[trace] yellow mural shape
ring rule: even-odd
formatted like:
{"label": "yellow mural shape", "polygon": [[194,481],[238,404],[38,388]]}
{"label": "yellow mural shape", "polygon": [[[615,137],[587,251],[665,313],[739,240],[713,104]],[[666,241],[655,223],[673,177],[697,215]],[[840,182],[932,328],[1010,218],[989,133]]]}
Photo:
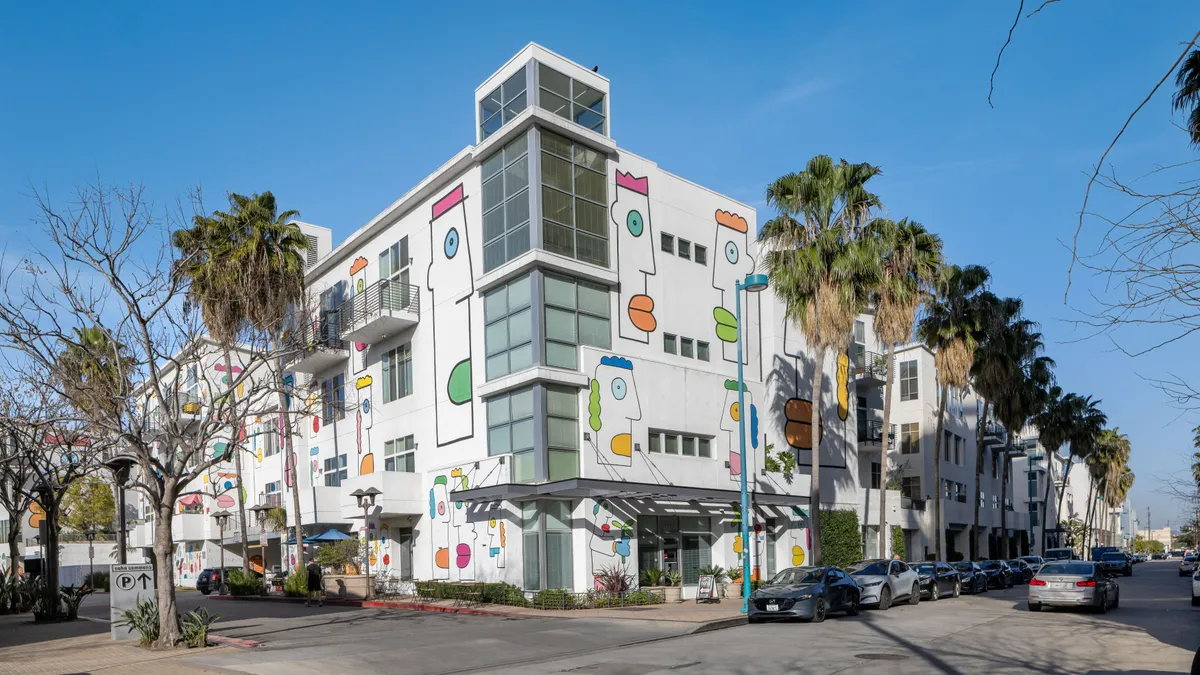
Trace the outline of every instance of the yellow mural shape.
{"label": "yellow mural shape", "polygon": [[372,453],[368,453],[362,459],[360,467],[360,475],[366,475],[374,473],[374,461]]}
{"label": "yellow mural shape", "polygon": [[45,519],[45,513],[42,507],[36,501],[30,503],[29,508],[30,518],[29,516],[28,523],[29,527],[36,530]]}
{"label": "yellow mural shape", "polygon": [[835,380],[837,389],[838,416],[843,421],[847,420],[848,414],[849,393],[848,388],[849,364],[848,354],[845,352],[840,352],[837,357],[837,368]]}
{"label": "yellow mural shape", "polygon": [[729,411],[731,419],[735,422],[740,421],[740,409],[738,404],[736,401],[731,404]]}
{"label": "yellow mural shape", "polygon": [[805,555],[803,548],[795,544],[792,548],[792,566],[800,566],[804,565]]}
{"label": "yellow mural shape", "polygon": [[632,436],[628,432],[614,436],[611,442],[611,450],[615,456],[631,457],[632,445]]}

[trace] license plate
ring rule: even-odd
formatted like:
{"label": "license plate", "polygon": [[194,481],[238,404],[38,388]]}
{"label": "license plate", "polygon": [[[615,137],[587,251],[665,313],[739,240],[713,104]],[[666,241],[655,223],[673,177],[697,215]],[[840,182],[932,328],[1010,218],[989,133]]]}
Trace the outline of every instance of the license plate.
{"label": "license plate", "polygon": [[1066,582],[1051,582],[1047,584],[1048,588],[1056,590],[1064,590],[1072,588],[1073,584]]}
{"label": "license plate", "polygon": [[776,603],[769,603],[765,606],[767,611],[772,612],[779,611],[779,605]]}

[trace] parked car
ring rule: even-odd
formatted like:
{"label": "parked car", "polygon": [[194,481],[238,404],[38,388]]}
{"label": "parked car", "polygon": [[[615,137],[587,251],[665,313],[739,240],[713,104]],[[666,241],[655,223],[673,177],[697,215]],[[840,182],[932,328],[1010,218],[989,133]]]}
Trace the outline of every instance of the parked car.
{"label": "parked car", "polygon": [[986,575],[989,589],[995,588],[998,589],[1011,588],[1014,584],[1014,573],[1004,561],[988,560],[979,563],[979,567]]}
{"label": "parked car", "polygon": [[979,567],[977,563],[966,561],[961,561],[952,564],[959,575],[962,592],[971,593],[982,593],[988,591],[988,581],[987,576]]}
{"label": "parked car", "polygon": [[833,566],[821,567],[795,567],[782,570],[752,593],[750,597],[748,618],[750,623],[758,623],[767,619],[798,618],[817,623],[823,621],[829,611],[844,611],[851,616],[859,614],[860,598],[860,589],[845,571]]}
{"label": "parked car", "polygon": [[1019,559],[1023,561],[1030,567],[1034,575],[1046,561],[1042,557],[1030,555],[1032,556],[1023,556]]}
{"label": "parked car", "polygon": [[1165,560],[1167,557],[1165,553],[1155,553],[1151,555],[1151,560]]}
{"label": "parked car", "polygon": [[1132,562],[1128,556],[1124,553],[1119,551],[1111,551],[1104,554],[1098,562],[1101,570],[1115,575],[1128,576],[1132,576]]}
{"label": "parked car", "polygon": [[1192,606],[1200,606],[1200,570],[1193,575],[1191,587]]}
{"label": "parked car", "polygon": [[934,601],[938,600],[943,596],[959,597],[962,589],[958,572],[947,562],[912,562],[907,564],[918,573],[921,597]]}
{"label": "parked car", "polygon": [[1048,562],[1053,560],[1068,561],[1076,558],[1073,548],[1053,548],[1045,551],[1043,558]]}
{"label": "parked car", "polygon": [[1119,586],[1112,576],[1102,571],[1098,563],[1082,561],[1048,563],[1044,566],[1028,585],[1028,606],[1031,611],[1040,611],[1043,606],[1091,607],[1102,613],[1119,606]]}
{"label": "parked car", "polygon": [[1098,562],[1101,561],[1104,555],[1110,552],[1119,552],[1119,548],[1112,546],[1098,546],[1092,548],[1090,560],[1094,562]]}
{"label": "parked car", "polygon": [[[215,592],[222,594],[223,587],[221,569],[209,568],[201,571],[197,578],[196,587],[201,594],[206,595]],[[225,568],[227,572],[233,568]]]}
{"label": "parked car", "polygon": [[1194,574],[1197,570],[1197,560],[1196,556],[1185,556],[1179,564],[1179,576],[1188,576]]}
{"label": "parked car", "polygon": [[861,590],[860,602],[865,605],[875,605],[881,610],[886,610],[894,601],[907,600],[909,604],[916,605],[920,600],[919,578],[917,572],[900,560],[866,559],[854,563],[846,568]]}
{"label": "parked car", "polygon": [[1019,559],[1014,559],[1005,562],[1013,573],[1013,579],[1014,583],[1027,583],[1034,577],[1034,572],[1030,566],[1023,560]]}

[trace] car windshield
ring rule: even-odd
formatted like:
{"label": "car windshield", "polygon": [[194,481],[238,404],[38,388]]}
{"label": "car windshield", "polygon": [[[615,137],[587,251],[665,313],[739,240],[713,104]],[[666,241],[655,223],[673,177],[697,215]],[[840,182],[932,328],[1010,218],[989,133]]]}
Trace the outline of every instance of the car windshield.
{"label": "car windshield", "polygon": [[1039,576],[1067,575],[1072,576],[1092,576],[1095,570],[1091,564],[1080,562],[1072,563],[1054,563],[1044,566],[1039,573]]}
{"label": "car windshield", "polygon": [[855,563],[849,566],[848,570],[851,574],[864,576],[873,575],[886,575],[888,572],[888,562],[880,560],[863,560]]}
{"label": "car windshield", "polygon": [[994,561],[986,561],[979,564],[980,568],[986,570],[994,569],[998,569],[1001,567],[1001,563]]}
{"label": "car windshield", "polygon": [[1040,559],[1035,556],[1027,556],[1020,559],[1028,563],[1036,563],[1041,562]]}
{"label": "car windshield", "polygon": [[920,563],[912,566],[919,572],[923,574],[933,574],[935,571],[935,565],[932,563]]}
{"label": "car windshield", "polygon": [[957,570],[964,571],[973,571],[973,567],[972,563],[968,562],[958,562],[953,565]]}
{"label": "car windshield", "polygon": [[768,585],[784,586],[789,585],[820,583],[823,577],[825,569],[824,567],[801,567],[785,569],[774,576],[768,583]]}
{"label": "car windshield", "polygon": [[1194,562],[1198,559],[1194,556],[1188,556],[1184,558],[1185,563],[1186,562]]}
{"label": "car windshield", "polygon": [[1060,550],[1050,550],[1046,552],[1046,558],[1054,560],[1068,560],[1071,558],[1072,552],[1066,549]]}
{"label": "car windshield", "polygon": [[1107,561],[1118,561],[1125,562],[1125,556],[1123,553],[1115,552],[1106,553],[1102,556],[1102,560]]}
{"label": "car windshield", "polygon": [[1022,562],[1023,561],[1014,560],[1010,561],[1005,562],[1008,566],[1016,568],[1021,566]]}

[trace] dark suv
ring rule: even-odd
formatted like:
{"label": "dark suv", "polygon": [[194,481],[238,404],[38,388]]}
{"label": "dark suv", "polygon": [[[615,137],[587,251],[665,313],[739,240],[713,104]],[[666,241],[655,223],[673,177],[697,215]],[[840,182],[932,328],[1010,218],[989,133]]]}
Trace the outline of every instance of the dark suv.
{"label": "dark suv", "polygon": [[1098,567],[1103,571],[1115,575],[1132,576],[1132,563],[1129,557],[1125,553],[1118,551],[1110,551],[1102,554],[1098,562]]}
{"label": "dark suv", "polygon": [[[227,594],[227,587],[223,588],[224,586],[220,569],[214,568],[208,568],[201,571],[197,578],[196,585],[197,590],[205,595],[215,592],[219,594]],[[228,567],[225,569],[226,575],[235,569],[239,570],[242,568]],[[253,576],[261,578],[261,574],[254,571],[250,571]]]}

